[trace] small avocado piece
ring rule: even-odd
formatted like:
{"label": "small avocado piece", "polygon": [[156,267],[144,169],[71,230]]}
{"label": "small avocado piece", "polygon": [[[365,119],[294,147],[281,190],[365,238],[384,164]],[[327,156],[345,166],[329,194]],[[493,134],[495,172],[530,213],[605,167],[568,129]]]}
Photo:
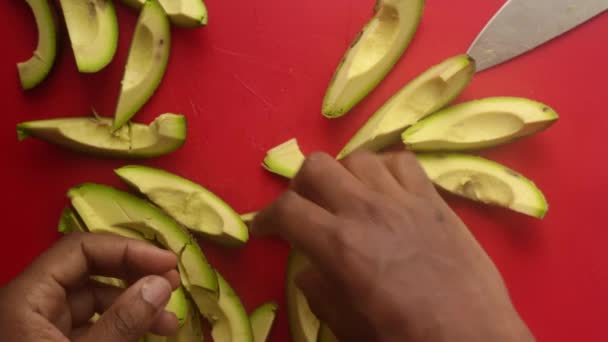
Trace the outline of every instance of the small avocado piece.
{"label": "small avocado piece", "polygon": [[440,188],[452,193],[479,202],[509,208],[514,211],[538,218],[543,218],[548,210],[548,204],[542,192],[537,188],[533,182],[519,173],[500,164],[480,157],[470,155],[454,153],[449,154],[435,153],[423,153],[416,156],[429,178]]}
{"label": "small avocado piece", "polygon": [[253,342],[266,342],[271,330],[276,317],[276,313],[278,306],[275,302],[269,302],[261,305],[253,311],[250,315],[250,320],[252,328],[253,334]]}
{"label": "small avocado piece", "polygon": [[355,151],[362,149],[374,151],[378,151],[399,141],[400,135],[406,128],[450,103],[454,99],[463,91],[472,79],[475,71],[475,63],[468,55],[460,55],[448,59],[439,64],[432,67],[411,81],[385,103],[358,131],[337,156],[338,160]]}
{"label": "small avocado piece", "polygon": [[[204,2],[201,0],[159,0],[160,4],[164,9],[173,25],[181,27],[197,27],[207,25],[208,21],[208,16],[207,9]],[[139,9],[143,6],[146,0],[121,0],[126,4],[132,8]]]}
{"label": "small avocado piece", "polygon": [[156,0],[148,0],[143,6],[138,19],[133,36],[122,82],[112,129],[117,130],[127,123],[144,105],[152,96],[160,84],[166,70],[169,59],[171,40],[170,25],[165,12]]}
{"label": "small avocado piece", "polygon": [[62,212],[58,226],[58,232],[66,234],[73,232],[86,232],[88,231],[85,225],[71,207],[65,207]]}
{"label": "small avocado piece", "polygon": [[248,225],[253,222],[258,213],[256,210],[255,212],[251,212],[243,214],[240,215],[241,220],[247,225]]}
{"label": "small avocado piece", "polygon": [[168,154],[178,149],[185,143],[186,135],[186,120],[184,116],[173,114],[163,114],[158,117],[149,125],[130,123],[112,134],[112,120],[98,117],[86,117],[53,119],[25,122],[17,125],[17,134],[20,141],[32,137],[76,151],[98,156],[122,158],[149,158]]}
{"label": "small avocado piece", "polygon": [[369,21],[350,46],[338,67],[330,83],[323,102],[322,113],[329,118],[335,118],[344,115],[373,90],[390,71],[403,54],[415,34],[421,18],[424,6],[424,0],[377,0],[375,8],[375,16]]}
{"label": "small avocado piece", "polygon": [[198,312],[194,304],[189,302],[188,305],[190,307],[189,314],[183,326],[179,329],[175,335],[167,337],[166,340],[168,342],[199,342],[203,341],[203,334],[202,330],[201,319]]}
{"label": "small avocado piece", "polygon": [[318,337],[317,342],[337,342],[339,341],[328,326],[325,324],[321,324],[321,328],[320,328]]}
{"label": "small avocado piece", "polygon": [[109,64],[112,60],[116,52],[118,40],[118,22],[113,2],[109,0],[60,0],[61,6],[65,20],[76,62],[79,71],[83,73],[94,73],[99,71]]}
{"label": "small avocado piece", "polygon": [[293,138],[273,148],[268,151],[262,165],[266,169],[271,172],[288,178],[294,178],[305,159],[305,157],[300,148],[296,139]]}
{"label": "small avocado piece", "polygon": [[248,229],[237,213],[223,200],[198,184],[174,174],[158,169],[143,166],[131,165],[115,170],[116,174],[124,181],[135,188],[174,219],[187,228],[204,235],[216,241],[231,245],[239,245],[249,241]]}
{"label": "small avocado piece", "polygon": [[211,334],[214,341],[231,342],[253,342],[252,328],[247,314],[238,296],[223,277],[216,271],[219,287],[219,299],[211,297],[208,292],[200,288],[194,288],[190,290],[190,294],[203,316],[209,321],[212,326]]}
{"label": "small avocado piece", "polygon": [[287,265],[286,287],[287,311],[290,331],[293,342],[316,342],[321,324],[317,317],[313,314],[309,306],[306,298],[295,282],[296,276],[310,266],[310,263],[306,257],[293,250],[289,254]]}
{"label": "small avocado piece", "polygon": [[35,87],[41,83],[48,75],[54,64],[56,58],[57,40],[56,25],[53,12],[47,0],[25,0],[33,11],[38,31],[38,43],[32,57],[28,60],[17,64],[21,84],[23,89],[27,90]]}
{"label": "small avocado piece", "polygon": [[134,238],[155,241],[178,256],[182,282],[188,291],[192,287],[199,287],[213,294],[217,294],[218,288],[216,276],[196,242],[182,227],[155,207],[146,201],[128,193],[103,185],[88,183],[73,188],[68,191],[68,196],[71,200],[72,204],[91,232],[109,232],[125,236],[130,231]]}
{"label": "small avocado piece", "polygon": [[558,116],[555,111],[542,103],[523,98],[507,97],[492,97],[468,102],[446,108],[424,119],[407,129],[402,135],[402,140],[409,149],[415,151],[461,151],[491,147],[510,142],[534,134],[547,128],[558,120]]}
{"label": "small avocado piece", "polygon": [[122,288],[126,288],[127,286],[126,282],[124,280],[116,278],[103,276],[91,276],[90,278],[95,281],[103,284],[115,287]]}

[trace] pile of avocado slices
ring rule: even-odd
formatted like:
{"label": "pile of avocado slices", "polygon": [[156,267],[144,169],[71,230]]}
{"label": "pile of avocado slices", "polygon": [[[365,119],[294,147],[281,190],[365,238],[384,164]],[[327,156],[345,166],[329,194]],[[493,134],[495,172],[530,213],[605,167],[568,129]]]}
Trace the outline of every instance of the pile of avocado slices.
{"label": "pile of avocado slices", "polygon": [[[201,341],[204,335],[200,317],[210,322],[213,341],[262,342],[267,340],[276,316],[277,306],[274,302],[265,303],[248,315],[233,288],[209,263],[192,233],[212,242],[231,247],[244,245],[249,239],[247,224],[256,216],[255,212],[239,215],[222,199],[197,183],[164,170],[130,164],[114,171],[137,195],[104,185],[89,183],[76,186],[67,192],[72,206],[65,207],[57,229],[66,235],[75,232],[108,233],[145,241],[173,252],[178,256],[181,285],[172,295],[166,309],[177,316],[180,326],[177,335],[166,337],[147,334],[143,342],[172,342]],[[537,218],[543,218],[549,208],[544,195],[533,182],[518,172],[496,162],[467,153],[508,143],[538,133],[558,121],[558,114],[547,105],[530,99],[511,97],[492,97],[451,105],[470,83],[475,73],[475,61],[467,55],[456,55],[431,67],[409,82],[373,114],[335,157],[341,159],[358,150],[381,151],[400,142],[414,153],[433,184],[446,191],[482,203],[504,207]],[[168,67],[171,42],[171,25],[193,28],[208,25],[208,12],[203,0],[121,0],[140,14],[133,35],[113,118],[98,116],[47,119],[17,124],[19,141],[31,137],[94,156],[120,158],[150,158],[172,153],[184,145],[187,135],[186,116],[170,113],[163,114],[147,125],[130,121],[155,94]],[[347,49],[330,81],[322,105],[321,113],[330,120],[345,115],[378,86],[406,51],[420,23],[424,8],[424,0],[377,0],[374,15]],[[78,70],[83,73],[100,72],[112,61],[118,46],[118,21],[112,0],[59,0]],[[17,64],[22,89],[28,90],[40,85],[51,71],[57,55],[57,24],[50,0],[25,0],[33,12],[38,30],[38,45],[30,59]],[[296,342],[330,342],[338,340],[326,324],[315,317],[294,279],[309,263],[304,255],[292,249],[288,260],[286,283],[287,311],[292,339]],[[287,178],[294,178],[306,158],[294,137],[269,150],[262,164],[268,171]],[[95,276],[92,280],[118,287],[129,286],[124,280]]]}

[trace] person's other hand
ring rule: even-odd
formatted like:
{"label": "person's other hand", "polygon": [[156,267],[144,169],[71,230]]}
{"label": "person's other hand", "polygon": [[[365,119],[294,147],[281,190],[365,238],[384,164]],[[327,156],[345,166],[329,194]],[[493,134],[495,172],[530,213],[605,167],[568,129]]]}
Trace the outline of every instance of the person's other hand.
{"label": "person's other hand", "polygon": [[[172,253],[158,248],[148,243],[104,234],[93,234],[73,233],[61,240],[37,259],[19,276],[0,290],[0,340],[25,342],[36,341],[96,341],[135,342],[148,331],[158,334],[167,335],[174,333],[178,325],[175,315],[164,310],[172,292],[179,284],[179,276],[176,270],[177,257]],[[121,278],[133,284],[125,290],[90,281],[91,275],[100,275]],[[98,321],[93,324],[89,321],[95,313],[102,313]]]}
{"label": "person's other hand", "polygon": [[379,155],[360,152],[339,162],[325,154],[315,153],[307,159],[283,196],[256,217],[252,229],[258,233],[278,233],[312,261],[313,268],[297,277],[298,285],[303,291],[314,313],[331,328],[341,341],[527,341],[535,340],[514,308],[499,272],[464,224],[439,196],[412,153],[404,152]]}

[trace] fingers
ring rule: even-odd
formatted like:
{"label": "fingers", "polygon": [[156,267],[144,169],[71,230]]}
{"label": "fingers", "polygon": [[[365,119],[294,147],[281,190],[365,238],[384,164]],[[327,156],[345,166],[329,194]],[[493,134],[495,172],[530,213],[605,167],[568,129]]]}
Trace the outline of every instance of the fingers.
{"label": "fingers", "polygon": [[399,200],[403,199],[404,192],[402,188],[395,178],[388,169],[382,159],[375,154],[364,151],[359,151],[351,154],[341,161],[345,168],[348,170],[364,184],[371,189],[379,193],[385,194]]}
{"label": "fingers", "polygon": [[419,196],[433,196],[437,194],[431,182],[417,160],[414,154],[408,151],[402,151],[400,152],[395,152],[385,153],[381,155],[385,165],[397,181],[406,191]]}
{"label": "fingers", "polygon": [[69,295],[67,300],[72,316],[72,325],[78,327],[88,322],[91,316],[95,313],[101,313],[108,309],[124,291],[123,289],[102,284],[95,284],[95,282],[91,282],[89,286],[82,287]]}
{"label": "fingers", "polygon": [[329,252],[332,248],[329,244],[328,236],[333,230],[337,229],[335,222],[336,218],[327,211],[311,201],[303,197],[292,190],[288,190],[276,201],[256,216],[252,224],[251,230],[256,234],[263,233],[277,234],[294,245],[315,260],[321,260],[328,257]]}
{"label": "fingers", "polygon": [[360,197],[364,189],[361,183],[356,177],[347,170],[335,159],[324,153],[313,153],[307,158],[296,176],[291,183],[291,187],[295,192],[333,213],[350,208],[345,198],[354,197]]}
{"label": "fingers", "polygon": [[139,278],[146,275],[153,274],[161,275],[176,268],[177,258],[173,253],[159,248],[149,243],[107,234],[72,233],[61,240],[53,247],[36,260],[28,270],[28,274],[33,276],[46,275],[58,282],[63,288],[73,288],[85,283],[90,275],[94,274],[127,279]]}
{"label": "fingers", "polygon": [[[142,279],[127,289],[87,332],[79,341],[91,341],[137,342],[141,336],[149,332],[158,319],[164,334],[172,334],[177,330],[178,324],[174,316],[163,311],[170,297],[173,289],[169,281],[159,276],[149,276]],[[171,316],[175,319],[173,322]]]}

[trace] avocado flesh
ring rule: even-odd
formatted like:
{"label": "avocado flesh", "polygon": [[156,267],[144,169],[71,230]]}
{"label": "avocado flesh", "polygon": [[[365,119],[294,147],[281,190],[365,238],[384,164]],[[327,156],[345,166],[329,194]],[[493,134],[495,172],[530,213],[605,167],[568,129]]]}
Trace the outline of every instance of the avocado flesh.
{"label": "avocado flesh", "polygon": [[255,218],[258,213],[256,210],[255,212],[251,212],[243,214],[240,215],[241,220],[247,225],[251,223]]}
{"label": "avocado flesh", "polygon": [[337,156],[340,160],[356,150],[365,150],[378,151],[399,141],[401,133],[408,127],[450,103],[454,99],[463,91],[472,79],[475,71],[475,62],[466,55],[460,55],[448,59],[430,68],[410,82],[386,102],[358,131]]}
{"label": "avocado flesh", "polygon": [[117,49],[118,35],[118,24],[113,2],[109,0],[60,0],[60,1],[76,62],[79,71],[85,73],[93,73],[101,70],[111,62]]}
{"label": "avocado flesh", "polygon": [[293,250],[290,253],[287,264],[286,289],[287,311],[291,335],[293,342],[316,342],[321,324],[317,317],[312,312],[308,304],[305,296],[295,283],[295,279],[298,274],[308,268],[311,264],[304,256]]}
{"label": "avocado flesh", "polygon": [[188,315],[186,320],[183,326],[178,330],[176,334],[172,336],[166,337],[166,342],[200,342],[203,340],[203,336],[200,316],[194,305],[191,303],[189,303],[190,310],[188,310]]}
{"label": "avocado flesh", "polygon": [[17,64],[21,84],[23,89],[27,90],[35,87],[43,81],[48,75],[54,64],[56,58],[57,40],[56,25],[52,10],[47,0],[26,0],[33,12],[37,26],[38,36],[38,43],[32,57],[26,61]]}
{"label": "avocado flesh", "polygon": [[329,86],[324,99],[322,111],[327,118],[335,118],[344,115],[374,89],[393,67],[405,51],[414,35],[422,16],[424,0],[378,0],[376,4],[376,12],[374,17],[368,22],[347,51],[336,71]]}
{"label": "avocado flesh", "polygon": [[109,232],[133,238],[155,241],[178,256],[182,281],[185,287],[201,287],[212,293],[217,293],[217,281],[214,273],[195,240],[175,222],[149,203],[128,193],[103,185],[88,183],[70,189],[68,195],[73,205],[85,222],[90,231]]}
{"label": "avocado flesh", "polygon": [[166,70],[169,58],[171,38],[169,21],[164,11],[156,0],[149,0],[143,6],[137,23],[131,44],[123,78],[121,84],[121,88],[114,119],[113,129],[118,131],[129,119],[135,115],[152,96],[160,84]]}
{"label": "avocado flesh", "polygon": [[538,218],[543,218],[548,210],[548,205],[542,192],[536,187],[534,183],[517,172],[495,162],[476,156],[454,153],[447,154],[437,153],[424,153],[417,155],[418,160],[429,178],[439,187],[449,192],[479,202],[509,208],[514,211]]}
{"label": "avocado flesh", "polygon": [[269,171],[287,178],[293,178],[297,173],[305,159],[304,155],[301,151],[299,146],[297,140],[293,138],[269,150],[262,164],[263,167]]}
{"label": "avocado flesh", "polygon": [[186,120],[184,116],[173,114],[163,114],[158,117],[149,125],[130,123],[112,134],[112,120],[104,118],[86,117],[54,119],[25,122],[17,125],[18,137],[20,141],[32,137],[76,151],[97,156],[127,158],[148,158],[155,157],[170,153],[178,149],[184,144],[186,137]]}
{"label": "avocado flesh", "polygon": [[335,342],[339,341],[328,326],[326,324],[322,324],[319,333],[318,337],[317,342]]}
{"label": "avocado flesh", "polygon": [[237,243],[242,244],[249,240],[248,231],[246,226],[239,216],[225,201],[201,186],[191,181],[171,173],[158,169],[133,165],[114,170],[120,178],[146,196],[153,202],[179,223],[192,230],[212,237],[217,241],[224,241],[231,244]]}
{"label": "avocado flesh", "polygon": [[214,341],[231,342],[253,342],[253,337],[249,318],[238,296],[222,276],[216,272],[219,286],[219,298],[214,298],[207,292],[199,288],[196,288],[190,291],[191,296],[198,307],[202,315],[209,321],[212,326],[211,334]]}
{"label": "avocado flesh", "polygon": [[58,232],[66,234],[73,232],[86,232],[88,231],[85,225],[77,215],[71,207],[65,207],[62,212],[58,226]]}
{"label": "avocado flesh", "polygon": [[[207,9],[203,1],[199,0],[159,0],[160,4],[167,14],[172,24],[181,27],[196,27],[206,25],[208,21]],[[146,0],[121,0],[127,5],[136,9],[140,9],[144,4]]]}
{"label": "avocado flesh", "polygon": [[402,136],[403,141],[410,150],[419,151],[459,151],[492,147],[534,134],[549,127],[558,120],[558,115],[554,110],[541,103],[524,98],[504,97],[493,97],[464,103],[444,109],[430,116],[407,129]]}
{"label": "avocado flesh", "polygon": [[253,342],[266,342],[272,328],[276,316],[277,304],[273,302],[269,302],[263,304],[254,310],[250,315],[250,319],[253,335]]}

